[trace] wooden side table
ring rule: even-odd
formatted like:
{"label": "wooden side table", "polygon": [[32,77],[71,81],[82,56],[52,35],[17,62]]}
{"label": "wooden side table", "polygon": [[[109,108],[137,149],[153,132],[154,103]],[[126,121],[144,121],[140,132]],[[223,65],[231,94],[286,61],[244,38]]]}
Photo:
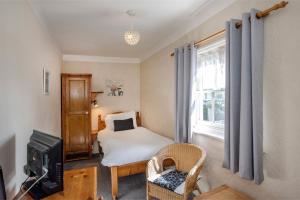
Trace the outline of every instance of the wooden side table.
{"label": "wooden side table", "polygon": [[[68,170],[64,171],[64,191],[56,193],[45,198],[42,200],[97,200],[97,167],[90,167],[88,168],[76,169],[72,170]],[[22,200],[32,200],[31,196],[27,194]],[[15,198],[16,200],[17,198],[20,194]]]}
{"label": "wooden side table", "polygon": [[100,143],[101,142],[97,141],[97,137],[99,132],[98,130],[93,130],[91,135],[92,147],[94,144],[96,140],[97,142],[98,152],[101,154],[103,154],[102,149],[101,145],[100,147]]}
{"label": "wooden side table", "polygon": [[221,186],[208,192],[207,192],[195,197],[193,200],[251,200],[253,199],[243,194],[226,185],[222,185],[224,186]]}
{"label": "wooden side table", "polygon": [[97,130],[92,130],[91,136],[91,140],[92,146],[97,139],[97,136],[99,131]]}

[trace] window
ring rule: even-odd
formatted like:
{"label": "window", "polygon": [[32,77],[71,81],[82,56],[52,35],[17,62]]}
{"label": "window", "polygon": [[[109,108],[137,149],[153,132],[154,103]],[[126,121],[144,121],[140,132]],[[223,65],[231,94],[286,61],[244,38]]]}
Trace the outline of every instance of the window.
{"label": "window", "polygon": [[192,122],[193,131],[198,133],[207,134],[216,137],[220,138],[224,138],[224,129],[225,107],[225,40],[221,40],[207,46],[198,49],[197,55],[197,59],[196,78],[194,98],[195,100],[194,119]]}

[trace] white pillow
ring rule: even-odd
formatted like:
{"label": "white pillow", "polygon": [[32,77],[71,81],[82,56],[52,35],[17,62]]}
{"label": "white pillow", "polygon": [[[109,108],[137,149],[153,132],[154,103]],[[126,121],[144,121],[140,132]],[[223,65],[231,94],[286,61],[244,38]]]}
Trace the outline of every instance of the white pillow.
{"label": "white pillow", "polygon": [[135,111],[129,111],[131,112],[127,112],[116,114],[108,114],[105,119],[106,127],[107,128],[110,130],[114,131],[114,120],[123,120],[131,118],[133,119],[133,124],[134,128],[137,128],[136,115]]}

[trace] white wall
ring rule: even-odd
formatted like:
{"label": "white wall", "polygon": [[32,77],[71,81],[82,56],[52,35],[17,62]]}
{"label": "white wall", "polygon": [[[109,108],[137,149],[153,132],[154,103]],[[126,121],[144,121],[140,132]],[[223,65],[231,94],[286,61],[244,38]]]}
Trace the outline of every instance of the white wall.
{"label": "white wall", "polygon": [[[118,111],[127,111],[131,110],[140,111],[140,64],[118,63],[108,63],[92,62],[64,61],[63,64],[62,71],[65,73],[92,73],[92,91],[103,91],[106,93],[97,95],[97,101],[100,108],[92,108],[92,129],[97,131],[97,120],[100,113],[103,118],[106,114]],[[123,85],[124,96],[107,96],[106,80],[120,81]]]}
{"label": "white wall", "polygon": [[[205,169],[211,186],[215,187],[225,183],[244,192],[257,199],[297,200],[300,196],[300,176],[299,172],[300,164],[299,148],[300,134],[299,112],[300,92],[299,88],[300,82],[299,76],[300,72],[299,64],[300,52],[300,0],[290,0],[286,8],[274,12],[265,19],[265,45],[264,68],[264,149],[266,153],[264,161],[264,167],[265,181],[259,186],[249,181],[244,180],[222,168],[223,154],[223,142],[199,135],[194,138],[194,143],[198,144],[206,149],[208,153]],[[252,8],[263,9],[269,7],[279,1],[263,0],[239,0],[208,20],[197,28],[146,60],[141,65],[141,103],[142,123],[147,127],[168,136],[173,138],[175,98],[174,83],[174,66],[173,59],[170,55],[174,48],[182,45],[187,42],[203,38],[223,28],[225,21],[231,18],[241,18],[242,13],[248,11]]]}
{"label": "white wall", "polygon": [[[8,194],[8,199],[11,199],[15,192],[26,177],[23,171],[23,167],[26,162],[26,146],[33,129],[37,129],[60,137],[60,83],[61,61],[61,54],[59,49],[54,44],[36,16],[33,13],[27,2],[22,0],[14,1],[1,1],[0,3],[0,91],[1,95],[0,106],[0,163],[4,170],[4,176]],[[45,96],[42,92],[42,85],[43,66],[46,66],[50,71],[50,96]]]}

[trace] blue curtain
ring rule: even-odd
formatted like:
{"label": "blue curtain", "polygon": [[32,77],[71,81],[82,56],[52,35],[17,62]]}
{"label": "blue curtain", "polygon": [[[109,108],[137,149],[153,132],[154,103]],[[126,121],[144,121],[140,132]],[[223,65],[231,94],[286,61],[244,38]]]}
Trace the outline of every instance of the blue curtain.
{"label": "blue curtain", "polygon": [[175,86],[176,92],[176,101],[175,120],[176,118],[175,127],[175,138],[176,142],[181,143],[191,142],[192,138],[191,127],[191,116],[192,108],[191,110],[192,102],[192,88],[195,75],[196,59],[196,50],[194,46],[194,42],[190,43],[183,46],[184,47],[176,48],[174,53],[175,61],[175,69],[176,75],[175,73],[176,88]]}
{"label": "blue curtain", "polygon": [[264,32],[264,26],[263,19],[256,19],[257,10],[252,9],[250,13],[243,14],[242,21],[242,27],[238,28],[235,25],[238,20],[232,20],[226,23],[226,80],[225,103],[225,144],[224,167],[229,169],[234,173],[239,172],[240,176],[246,179],[255,181],[258,185],[264,180],[263,169],[263,74]]}

